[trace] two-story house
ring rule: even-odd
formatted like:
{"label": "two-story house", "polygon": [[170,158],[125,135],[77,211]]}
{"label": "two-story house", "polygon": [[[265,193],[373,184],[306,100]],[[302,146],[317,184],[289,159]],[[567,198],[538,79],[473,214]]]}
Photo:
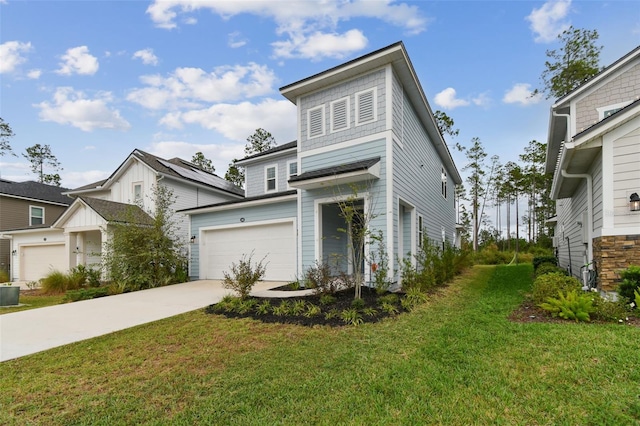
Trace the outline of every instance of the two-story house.
{"label": "two-story house", "polygon": [[555,236],[554,241],[560,265],[587,283],[587,269],[596,269],[599,289],[608,292],[617,290],[619,271],[633,264],[640,265],[640,142],[640,47],[638,47],[568,94],[552,104],[547,148],[546,171],[554,174],[551,192],[552,199],[557,200]]}
{"label": "two-story house", "polygon": [[371,253],[382,243],[389,259],[389,270],[395,274],[398,259],[416,252],[424,234],[436,243],[456,241],[454,187],[462,180],[444,141],[403,43],[399,42],[281,88],[280,93],[297,106],[297,140],[264,152],[244,158],[238,164],[245,168],[246,199],[193,208],[185,211],[191,218],[191,232],[198,240],[192,249],[191,276],[202,279],[220,279],[232,263],[253,252],[253,261],[266,259],[266,279],[287,281],[302,277],[306,270],[317,262],[328,263],[334,272],[351,272],[354,267],[349,261],[349,241],[344,229],[362,224],[346,223],[339,206],[341,201],[351,198],[369,219],[370,232],[383,238],[365,241],[365,277],[369,276]]}
{"label": "two-story house", "polygon": [[[66,271],[80,264],[92,266],[100,265],[103,245],[108,237],[109,223],[122,220],[124,212],[131,209],[131,205],[138,205],[137,221],[151,220],[147,213],[155,211],[153,188],[161,185],[173,192],[174,200],[171,210],[175,211],[186,208],[244,198],[244,191],[214,174],[204,171],[187,161],[177,158],[167,160],[136,149],[126,159],[107,179],[64,192],[71,202],[67,209],[48,227],[37,229],[21,229],[10,231],[12,247],[16,254],[12,263],[12,279],[18,281],[29,281],[38,280],[53,270]],[[178,213],[172,218],[176,225],[178,238],[189,248],[191,238],[188,219],[185,215]]]}
{"label": "two-story house", "polygon": [[4,231],[12,229],[37,229],[51,226],[71,203],[72,199],[62,193],[68,189],[32,181],[20,182],[15,182],[0,178],[0,270],[10,272],[12,260],[18,253],[12,251],[9,237],[3,238]]}

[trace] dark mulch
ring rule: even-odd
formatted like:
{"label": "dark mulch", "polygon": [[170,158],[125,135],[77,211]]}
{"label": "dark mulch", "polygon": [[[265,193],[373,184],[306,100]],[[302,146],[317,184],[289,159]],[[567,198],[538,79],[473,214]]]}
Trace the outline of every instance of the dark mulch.
{"label": "dark mulch", "polygon": [[[341,311],[351,308],[354,297],[354,289],[348,289],[332,294],[336,299],[334,303],[327,305],[321,304],[319,295],[311,295],[298,297],[280,298],[259,298],[251,297],[260,303],[265,300],[269,301],[272,307],[278,307],[283,301],[290,304],[300,300],[320,307],[322,313],[309,317],[302,315],[291,315],[279,316],[272,313],[262,314],[256,312],[255,308],[244,314],[236,312],[226,312],[216,309],[216,304],[205,307],[205,313],[223,315],[229,318],[252,318],[263,322],[293,324],[312,327],[318,325],[326,325],[334,327],[347,325],[340,316]],[[362,299],[365,303],[363,308],[359,309],[363,323],[373,323],[393,315],[381,310],[379,300],[382,295],[377,294],[375,290],[367,287],[362,287]],[[399,313],[404,312],[400,302],[404,295],[398,292],[398,302],[394,305]],[[366,314],[361,311],[367,308],[373,308],[377,312],[373,315]],[[334,310],[338,313],[334,318],[325,318],[327,313]]]}
{"label": "dark mulch", "polygon": [[[522,323],[573,323],[573,321],[569,321],[558,317],[553,317],[552,314],[537,306],[530,300],[526,299],[518,308],[513,311],[509,317],[510,321]],[[640,327],[640,318],[634,316],[630,316],[618,324]],[[612,323],[605,321],[596,319],[592,319],[589,323],[600,324]]]}

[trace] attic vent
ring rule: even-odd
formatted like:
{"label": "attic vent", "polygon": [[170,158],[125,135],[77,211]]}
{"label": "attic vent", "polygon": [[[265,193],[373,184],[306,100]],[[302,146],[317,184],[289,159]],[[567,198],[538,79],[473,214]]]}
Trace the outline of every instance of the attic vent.
{"label": "attic vent", "polygon": [[375,88],[355,94],[356,95],[356,105],[357,109],[356,116],[356,125],[367,123],[376,120],[376,92]]}
{"label": "attic vent", "polygon": [[308,110],[308,128],[309,138],[312,138],[324,135],[324,106],[321,106],[316,108]]}
{"label": "attic vent", "polygon": [[349,98],[344,98],[337,101],[331,102],[331,131],[333,132],[346,129],[349,127]]}

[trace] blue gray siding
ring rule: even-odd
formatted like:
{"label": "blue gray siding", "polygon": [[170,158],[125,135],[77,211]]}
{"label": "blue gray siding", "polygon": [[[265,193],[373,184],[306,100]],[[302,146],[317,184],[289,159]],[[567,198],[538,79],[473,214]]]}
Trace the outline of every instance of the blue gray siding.
{"label": "blue gray siding", "polygon": [[290,155],[267,159],[253,163],[247,166],[245,172],[245,182],[246,196],[248,197],[259,196],[265,194],[265,167],[273,165],[277,165],[277,192],[282,192],[290,189],[287,185],[287,163],[292,160],[296,160],[296,153],[289,154]]}
{"label": "blue gray siding", "polygon": [[[243,223],[260,222],[288,218],[297,218],[297,202],[295,200],[283,202],[249,207],[240,207],[234,209],[191,215],[191,225],[192,235],[200,236],[200,228],[207,227],[238,224]],[[190,275],[192,279],[198,279],[199,263],[199,244],[191,244],[191,254]],[[240,222],[242,217],[245,222]],[[200,242],[200,238],[198,238],[198,243]]]}
{"label": "blue gray siding", "polygon": [[[385,130],[386,122],[385,117],[386,111],[385,104],[385,73],[384,68],[376,71],[301,98],[298,106],[301,141],[300,152],[324,147],[377,133]],[[355,126],[355,94],[361,91],[377,87],[377,120],[367,124]],[[350,125],[348,129],[331,133],[330,122],[331,117],[330,108],[331,102],[341,99],[349,96],[350,102]],[[325,132],[324,136],[308,139],[307,130],[307,110],[325,105],[325,117],[324,124]]]}

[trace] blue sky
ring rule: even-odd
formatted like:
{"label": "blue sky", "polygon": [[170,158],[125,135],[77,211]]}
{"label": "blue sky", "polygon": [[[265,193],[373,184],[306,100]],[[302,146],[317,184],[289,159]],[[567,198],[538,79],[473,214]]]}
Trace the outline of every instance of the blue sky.
{"label": "blue sky", "polygon": [[[437,2],[329,0],[321,1],[218,1],[174,0],[158,2],[132,1],[0,1],[0,116],[14,128],[13,149],[19,154],[36,143],[48,144],[62,165],[62,185],[73,188],[107,177],[135,147],[166,158],[179,157],[189,160],[199,150],[213,161],[217,174],[223,176],[231,159],[242,156],[247,137],[259,126],[271,132],[280,145],[295,139],[295,107],[279,94],[278,88],[400,40],[404,43],[433,110],[442,110],[454,119],[460,134],[456,141],[466,145],[474,137],[479,137],[490,155],[499,155],[502,162],[515,160],[531,139],[545,141],[551,100],[529,97],[529,92],[539,86],[547,51],[558,47],[555,36],[570,25],[600,32],[601,65],[607,65],[640,44],[640,3],[631,1],[447,1]],[[0,177],[20,181],[34,179],[23,157],[0,156]],[[464,166],[464,157],[453,152],[459,170]]]}

